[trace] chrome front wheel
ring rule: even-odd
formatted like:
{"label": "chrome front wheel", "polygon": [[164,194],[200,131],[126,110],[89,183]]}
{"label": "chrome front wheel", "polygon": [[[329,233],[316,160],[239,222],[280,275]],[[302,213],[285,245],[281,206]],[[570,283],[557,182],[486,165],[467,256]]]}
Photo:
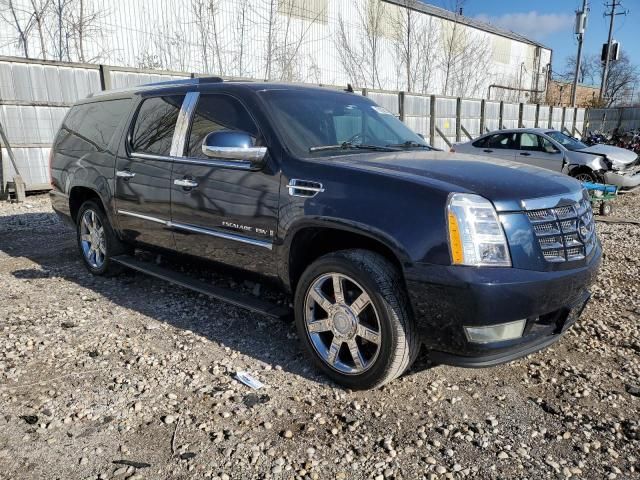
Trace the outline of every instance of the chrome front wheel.
{"label": "chrome front wheel", "polygon": [[331,368],[343,374],[351,375],[364,373],[375,363],[380,351],[382,336],[380,317],[367,292],[356,280],[342,273],[330,272],[316,278],[307,291],[305,301],[305,328],[310,341],[319,357]]}

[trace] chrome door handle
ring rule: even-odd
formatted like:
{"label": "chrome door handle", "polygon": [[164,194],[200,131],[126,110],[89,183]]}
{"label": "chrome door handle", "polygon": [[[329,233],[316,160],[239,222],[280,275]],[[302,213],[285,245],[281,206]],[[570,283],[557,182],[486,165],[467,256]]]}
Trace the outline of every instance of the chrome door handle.
{"label": "chrome door handle", "polygon": [[128,170],[121,170],[123,171],[118,171],[116,172],[116,176],[122,178],[127,179],[135,177],[135,173]]}
{"label": "chrome door handle", "polygon": [[178,179],[174,180],[174,185],[180,186],[186,188],[194,188],[198,186],[198,184],[196,181],[189,179]]}

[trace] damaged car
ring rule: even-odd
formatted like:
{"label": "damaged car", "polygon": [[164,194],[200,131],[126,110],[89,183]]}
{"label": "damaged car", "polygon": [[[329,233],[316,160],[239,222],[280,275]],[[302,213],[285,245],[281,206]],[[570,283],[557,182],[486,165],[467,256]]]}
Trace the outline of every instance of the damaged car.
{"label": "damaged car", "polygon": [[468,153],[499,158],[535,166],[567,174],[581,181],[616,185],[621,190],[630,190],[640,185],[640,157],[635,152],[614,146],[600,144],[589,146],[578,140],[557,130],[540,128],[520,128],[495,131],[488,133],[468,142],[454,144],[451,150],[460,153]]}

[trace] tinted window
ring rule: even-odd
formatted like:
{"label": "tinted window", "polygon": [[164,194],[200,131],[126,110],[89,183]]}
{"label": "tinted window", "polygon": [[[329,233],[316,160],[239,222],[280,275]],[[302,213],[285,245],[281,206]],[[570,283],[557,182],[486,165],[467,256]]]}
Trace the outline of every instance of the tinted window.
{"label": "tinted window", "polygon": [[184,97],[183,95],[173,95],[175,96],[155,97],[144,100],[138,111],[132,136],[132,150],[136,152],[167,156],[170,154],[171,145],[177,119]]}
{"label": "tinted window", "polygon": [[495,149],[517,149],[516,134],[514,133],[502,133],[491,136],[487,142],[487,147]]}
{"label": "tinted window", "polygon": [[118,126],[129,111],[130,99],[123,99],[88,103],[77,105],[71,108],[62,125],[56,144],[57,150],[78,151],[105,151],[110,143]]}
{"label": "tinted window", "polygon": [[520,136],[520,150],[535,151],[541,151],[542,149],[539,141],[540,137],[538,135],[530,133],[522,133]]}
{"label": "tinted window", "polygon": [[187,157],[206,158],[202,151],[202,144],[206,136],[211,132],[223,130],[241,130],[251,135],[255,145],[258,137],[258,130],[250,115],[241,103],[235,98],[225,95],[201,95],[194,114],[187,146]]}
{"label": "tinted window", "polygon": [[478,148],[482,148],[486,147],[488,140],[492,137],[486,137],[479,139],[472,143],[473,146]]}

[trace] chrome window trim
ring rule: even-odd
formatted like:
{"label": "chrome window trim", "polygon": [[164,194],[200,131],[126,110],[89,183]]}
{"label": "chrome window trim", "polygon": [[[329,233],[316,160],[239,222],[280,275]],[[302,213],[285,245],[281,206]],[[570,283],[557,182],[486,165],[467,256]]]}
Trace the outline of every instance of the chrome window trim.
{"label": "chrome window trim", "polygon": [[215,230],[203,228],[191,225],[174,222],[126,210],[122,210],[118,209],[116,213],[166,225],[169,228],[173,228],[207,235],[248,244],[272,250],[273,246],[272,242],[251,238],[227,232],[223,232]]}
{"label": "chrome window trim", "polygon": [[151,154],[134,152],[129,155],[132,158],[161,161],[172,162],[183,164],[215,167],[232,168],[250,171],[252,168],[249,162],[245,163],[234,161],[215,160],[207,159],[200,159],[188,157],[183,157],[163,156]]}
{"label": "chrome window trim", "polygon": [[178,115],[175,128],[170,151],[170,156],[175,158],[184,157],[184,152],[186,139],[193,114],[200,94],[197,92],[188,92],[185,96],[184,100]]}
{"label": "chrome window trim", "polygon": [[253,170],[250,162],[227,161],[225,160],[200,159],[193,157],[181,157],[179,158],[173,158],[176,163],[196,165],[217,167],[238,169],[241,170]]}
{"label": "chrome window trim", "polygon": [[175,160],[175,157],[168,156],[164,156],[152,154],[135,152],[132,152],[129,156],[132,158],[152,160],[155,160],[171,162]]}

